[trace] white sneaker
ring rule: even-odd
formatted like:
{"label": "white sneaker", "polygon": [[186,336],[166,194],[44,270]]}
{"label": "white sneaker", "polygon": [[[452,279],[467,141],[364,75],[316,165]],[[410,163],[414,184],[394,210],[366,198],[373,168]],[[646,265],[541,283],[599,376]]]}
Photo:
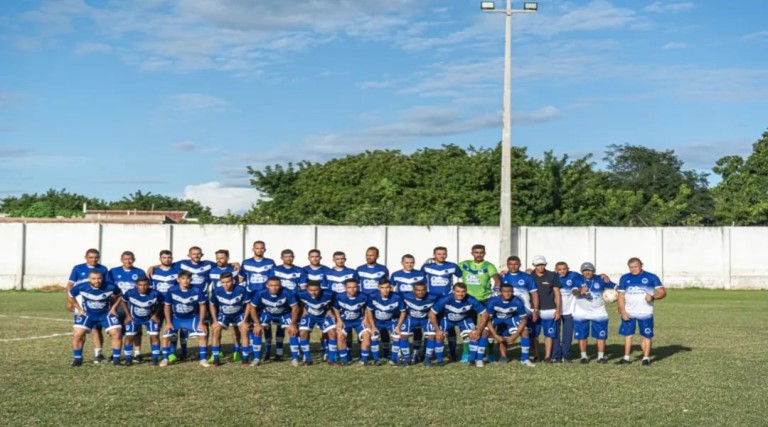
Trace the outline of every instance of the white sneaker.
{"label": "white sneaker", "polygon": [[291,365],[295,367],[301,366],[300,365],[300,364],[298,360],[296,359],[292,359],[291,361]]}
{"label": "white sneaker", "polygon": [[535,367],[536,365],[532,362],[529,360],[525,360],[521,362],[523,366],[528,367]]}
{"label": "white sneaker", "polygon": [[482,359],[481,360],[477,360],[475,363],[475,366],[478,367],[484,367],[484,363]]}
{"label": "white sneaker", "polygon": [[261,360],[259,359],[254,359],[250,362],[250,366],[252,367],[259,366],[261,364]]}
{"label": "white sneaker", "polygon": [[159,366],[164,367],[168,366],[169,364],[169,363],[168,359],[162,359],[162,360],[159,364]]}
{"label": "white sneaker", "polygon": [[207,359],[203,359],[199,361],[200,366],[207,368],[211,366]]}

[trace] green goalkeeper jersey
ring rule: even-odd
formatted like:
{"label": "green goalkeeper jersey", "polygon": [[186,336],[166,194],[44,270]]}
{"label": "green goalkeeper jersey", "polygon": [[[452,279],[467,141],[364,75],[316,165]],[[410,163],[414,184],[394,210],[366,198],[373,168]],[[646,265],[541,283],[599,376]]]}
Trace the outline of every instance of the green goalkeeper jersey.
{"label": "green goalkeeper jersey", "polygon": [[467,293],[480,301],[484,301],[491,296],[493,287],[492,276],[499,273],[496,268],[492,263],[487,261],[477,264],[472,260],[466,260],[458,264],[461,271],[461,281],[467,285]]}

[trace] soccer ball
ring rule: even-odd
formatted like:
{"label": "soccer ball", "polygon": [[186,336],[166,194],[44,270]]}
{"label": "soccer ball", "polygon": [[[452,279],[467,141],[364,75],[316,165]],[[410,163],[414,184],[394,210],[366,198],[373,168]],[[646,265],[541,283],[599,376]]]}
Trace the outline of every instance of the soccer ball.
{"label": "soccer ball", "polygon": [[603,298],[606,303],[612,303],[617,301],[618,299],[618,292],[614,289],[605,289],[602,295]]}

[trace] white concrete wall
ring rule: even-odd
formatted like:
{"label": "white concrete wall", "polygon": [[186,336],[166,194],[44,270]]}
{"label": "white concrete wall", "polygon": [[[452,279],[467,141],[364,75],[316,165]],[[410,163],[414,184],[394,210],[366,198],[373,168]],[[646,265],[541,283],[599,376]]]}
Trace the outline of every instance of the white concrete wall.
{"label": "white concrete wall", "polygon": [[[325,265],[332,264],[332,253],[337,250],[346,252],[349,266],[353,268],[364,263],[365,248],[376,245],[381,251],[380,261],[394,271],[400,268],[400,257],[406,253],[414,254],[419,265],[431,256],[434,246],[447,246],[450,260],[457,261],[470,258],[470,246],[479,243],[486,246],[488,260],[499,264],[497,227],[415,227],[397,226],[385,227],[313,226],[150,225],[31,223],[27,224],[5,223],[0,225],[0,289],[32,289],[51,284],[65,284],[72,266],[81,262],[88,247],[102,250],[102,262],[109,267],[118,266],[120,252],[130,249],[136,253],[138,266],[143,268],[156,263],[159,250],[169,248],[174,250],[176,259],[184,258],[190,245],[202,246],[206,259],[213,259],[215,249],[230,249],[233,262],[250,257],[253,240],[265,240],[269,256],[278,260],[281,249],[290,248],[296,253],[296,264],[305,265],[307,250],[316,247],[322,251]],[[642,259],[646,269],[659,275],[667,286],[737,289],[768,289],[768,227],[735,228],[731,227],[691,228],[551,227],[521,227],[513,230],[514,252],[529,266],[533,255],[545,255],[553,268],[556,261],[564,260],[576,271],[584,260],[594,262],[600,272],[608,273],[614,280],[627,271],[626,261],[634,255]]]}

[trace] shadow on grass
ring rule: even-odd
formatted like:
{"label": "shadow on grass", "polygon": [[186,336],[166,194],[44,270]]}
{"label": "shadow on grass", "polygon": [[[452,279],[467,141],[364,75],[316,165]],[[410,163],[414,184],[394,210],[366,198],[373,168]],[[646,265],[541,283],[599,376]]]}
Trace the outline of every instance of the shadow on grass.
{"label": "shadow on grass", "polygon": [[[654,363],[658,362],[673,356],[679,353],[684,353],[693,351],[693,348],[681,345],[674,344],[672,345],[657,347],[652,347],[651,356]],[[610,355],[610,359],[617,359],[622,357],[624,352],[624,346],[619,344],[606,345],[606,354]],[[639,344],[633,344],[632,350],[633,354],[637,352],[643,353]]]}

